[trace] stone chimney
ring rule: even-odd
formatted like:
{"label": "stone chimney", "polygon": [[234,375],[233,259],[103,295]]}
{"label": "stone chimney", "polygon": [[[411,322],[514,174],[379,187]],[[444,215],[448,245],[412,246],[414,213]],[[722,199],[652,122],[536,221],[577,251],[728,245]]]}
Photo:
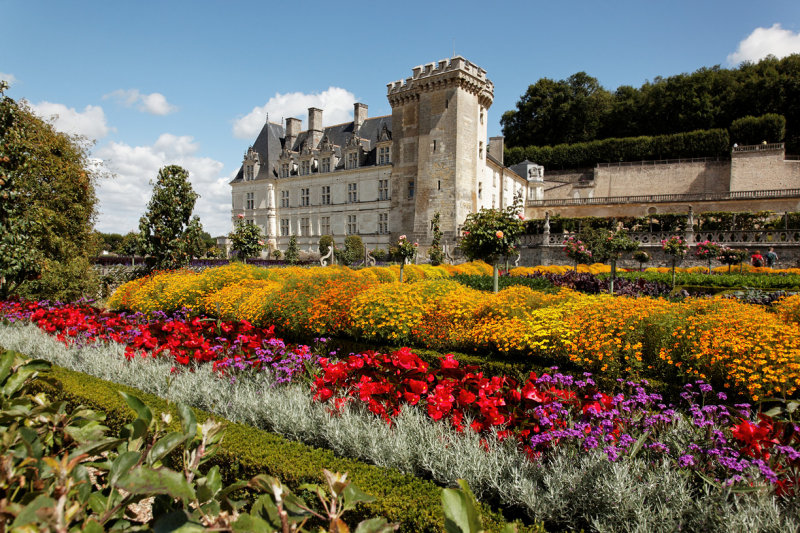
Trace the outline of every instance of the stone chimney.
{"label": "stone chimney", "polygon": [[502,165],[504,160],[504,136],[498,136],[496,137],[490,137],[489,140],[488,153]]}
{"label": "stone chimney", "polygon": [[367,118],[367,114],[368,106],[362,103],[354,103],[354,129],[359,129]]}
{"label": "stone chimney", "polygon": [[293,150],[296,141],[301,129],[301,125],[302,121],[296,118],[286,118],[285,141],[284,147],[288,150]]}
{"label": "stone chimney", "polygon": [[318,146],[322,138],[323,129],[322,122],[322,110],[317,108],[312,107],[308,109],[308,124],[309,136],[307,142],[311,142],[311,149],[317,149]]}

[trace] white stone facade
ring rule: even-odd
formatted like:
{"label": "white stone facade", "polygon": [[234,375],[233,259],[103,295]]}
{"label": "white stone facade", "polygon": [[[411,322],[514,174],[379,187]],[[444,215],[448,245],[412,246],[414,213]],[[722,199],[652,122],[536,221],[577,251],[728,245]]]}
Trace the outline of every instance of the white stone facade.
{"label": "white stone facade", "polygon": [[240,215],[260,226],[271,248],[285,250],[291,235],[296,235],[301,250],[316,251],[320,235],[332,235],[340,245],[348,234],[359,235],[368,248],[386,248],[404,233],[426,246],[432,236],[430,221],[438,210],[445,239],[453,243],[467,215],[483,207],[504,207],[511,204],[517,191],[525,202],[529,190],[528,181],[502,165],[502,137],[487,139],[488,109],[492,103],[493,87],[484,70],[459,56],[412,69],[412,77],[388,84],[387,96],[392,107],[392,116],[369,118],[365,104],[355,103],[353,123],[322,127],[322,110],[309,108],[309,130],[300,131],[300,120],[290,117],[284,125],[266,123],[254,144],[248,150],[232,186],[232,221]]}

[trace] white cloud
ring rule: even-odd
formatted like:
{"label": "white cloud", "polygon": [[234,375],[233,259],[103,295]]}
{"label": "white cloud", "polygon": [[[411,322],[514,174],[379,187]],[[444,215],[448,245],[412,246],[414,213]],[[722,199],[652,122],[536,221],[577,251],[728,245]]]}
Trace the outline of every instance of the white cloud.
{"label": "white cloud", "polygon": [[144,94],[137,89],[119,89],[103,96],[103,99],[112,99],[127,107],[131,107],[135,105],[141,111],[155,115],[166,115],[176,111],[177,107],[169,103],[163,94],[159,93]]}
{"label": "white cloud", "polygon": [[56,130],[66,133],[81,135],[91,139],[99,139],[107,135],[110,129],[106,122],[106,118],[102,107],[98,106],[87,105],[83,111],[78,111],[74,108],[69,108],[62,104],[44,101],[37,104],[30,104],[31,109],[39,116],[52,123]]}
{"label": "white cloud", "polygon": [[778,59],[794,53],[800,53],[800,33],[795,33],[790,30],[783,29],[779,23],[775,23],[771,28],[757,28],[748,36],[740,42],[736,51],[728,55],[727,59],[730,65],[736,65],[744,61],[757,61],[769,55],[775,55]]}
{"label": "white cloud", "polygon": [[144,214],[152,192],[151,180],[155,181],[159,168],[173,164],[179,165],[189,171],[192,188],[200,195],[193,213],[199,216],[205,230],[213,236],[226,234],[231,230],[230,213],[230,181],[235,176],[222,174],[223,163],[197,154],[199,147],[190,136],[180,136],[164,133],[151,146],[132,146],[122,143],[112,142],[97,149],[93,155],[103,160],[105,168],[114,173],[115,177],[100,182],[98,186],[99,214],[96,229],[104,232],[125,233],[138,230],[138,219]]}
{"label": "white cloud", "polygon": [[270,114],[270,121],[277,123],[283,118],[297,117],[304,121],[304,130],[307,124],[307,111],[309,107],[316,107],[323,110],[323,125],[332,125],[347,122],[352,120],[353,105],[356,100],[354,94],[342,88],[334,87],[329,87],[326,91],[314,94],[309,94],[298,92],[282,94],[277,93],[262,106],[254,107],[250,113],[235,120],[233,126],[234,137],[245,139],[252,139],[260,132],[265,122],[266,114]]}
{"label": "white cloud", "polygon": [[16,83],[17,79],[13,74],[8,73],[0,72],[0,80],[8,82],[9,85],[12,85]]}

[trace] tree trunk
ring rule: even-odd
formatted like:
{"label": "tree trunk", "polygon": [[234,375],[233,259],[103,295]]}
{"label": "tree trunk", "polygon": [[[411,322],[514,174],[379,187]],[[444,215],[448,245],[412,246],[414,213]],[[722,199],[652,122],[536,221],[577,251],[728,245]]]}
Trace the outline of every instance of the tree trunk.
{"label": "tree trunk", "polygon": [[403,283],[403,276],[405,260],[403,258],[400,267],[400,275],[399,282],[402,283]]}
{"label": "tree trunk", "polygon": [[675,272],[676,266],[676,260],[673,256],[672,261],[672,266],[671,270],[672,274],[672,288],[674,289],[676,281],[676,270]]}
{"label": "tree trunk", "polygon": [[611,263],[611,270],[610,285],[609,290],[611,295],[613,296],[614,292],[614,283],[616,272],[616,260],[612,259],[610,263]]}
{"label": "tree trunk", "polygon": [[493,263],[493,292],[496,293],[498,292],[498,284],[499,286],[498,277],[498,267],[497,263]]}

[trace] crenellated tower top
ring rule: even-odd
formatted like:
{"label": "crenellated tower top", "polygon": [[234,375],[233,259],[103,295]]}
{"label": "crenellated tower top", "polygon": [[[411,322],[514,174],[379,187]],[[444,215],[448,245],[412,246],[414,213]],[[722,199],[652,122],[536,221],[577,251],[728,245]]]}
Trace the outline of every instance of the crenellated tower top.
{"label": "crenellated tower top", "polygon": [[391,106],[401,105],[411,100],[418,99],[420,93],[439,90],[455,86],[478,96],[480,104],[485,108],[489,108],[493,101],[493,84],[486,76],[486,71],[480,67],[460,56],[412,68],[412,77],[387,84],[387,97]]}

